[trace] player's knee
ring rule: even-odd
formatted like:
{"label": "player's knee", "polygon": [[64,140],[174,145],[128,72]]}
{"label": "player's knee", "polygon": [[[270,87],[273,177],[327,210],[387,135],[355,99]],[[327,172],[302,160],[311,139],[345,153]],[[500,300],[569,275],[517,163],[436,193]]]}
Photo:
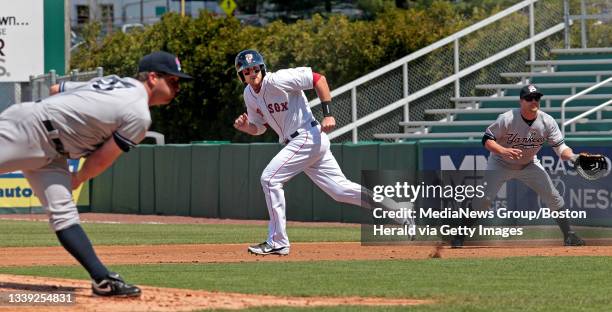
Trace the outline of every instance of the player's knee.
{"label": "player's knee", "polygon": [[553,196],[553,197],[550,202],[549,205],[552,210],[559,210],[564,207],[565,204],[564,201],[563,197],[558,194],[556,195],[558,196]]}
{"label": "player's knee", "polygon": [[282,183],[280,183],[274,179],[273,178],[273,177],[264,173],[260,178],[260,182],[262,186],[263,189],[271,189],[277,187],[282,187]]}
{"label": "player's knee", "polygon": [[67,200],[57,200],[49,203],[45,208],[47,212],[49,218],[49,222],[52,229],[56,231],[62,230],[80,222],[78,211],[76,206],[72,200],[65,199]]}
{"label": "player's knee", "polygon": [[544,198],[544,201],[548,206],[551,210],[559,210],[564,207],[565,203],[563,197],[557,192],[555,192]]}
{"label": "player's knee", "polygon": [[355,190],[348,188],[335,188],[337,189],[332,189],[327,192],[330,197],[336,201],[340,202],[354,204],[357,200],[357,202],[361,202],[361,194],[360,190]]}

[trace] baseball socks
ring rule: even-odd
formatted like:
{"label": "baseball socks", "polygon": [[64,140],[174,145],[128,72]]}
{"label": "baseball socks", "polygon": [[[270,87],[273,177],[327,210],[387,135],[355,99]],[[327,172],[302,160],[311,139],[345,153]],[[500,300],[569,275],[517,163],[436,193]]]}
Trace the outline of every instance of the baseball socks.
{"label": "baseball socks", "polygon": [[91,278],[97,282],[104,279],[109,273],[108,269],[103,265],[97,256],[88,237],[79,224],[75,224],[65,229],[56,232],[56,234],[63,247],[87,270]]}
{"label": "baseball socks", "polygon": [[562,232],[565,238],[568,235],[571,230],[569,222],[570,221],[566,218],[555,218],[555,221],[558,225]]}

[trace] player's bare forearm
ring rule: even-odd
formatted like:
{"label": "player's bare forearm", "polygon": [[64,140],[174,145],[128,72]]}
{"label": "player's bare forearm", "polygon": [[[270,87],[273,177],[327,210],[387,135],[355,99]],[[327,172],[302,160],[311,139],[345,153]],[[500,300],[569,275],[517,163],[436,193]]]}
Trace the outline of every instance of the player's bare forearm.
{"label": "player's bare forearm", "polygon": [[500,154],[502,153],[504,148],[495,141],[493,140],[487,140],[484,145],[487,150],[493,153]]}
{"label": "player's bare forearm", "polygon": [[314,88],[321,102],[326,101],[331,101],[332,98],[328,83],[327,82],[325,76],[321,75]]}
{"label": "player's bare forearm", "polygon": [[[317,82],[314,87],[315,90],[319,98],[323,105],[330,105],[331,99],[332,99],[330,90],[327,82],[325,76],[321,76]],[[321,123],[321,130],[327,133],[331,132],[336,126],[335,118],[330,115],[324,117]],[[326,107],[322,107],[323,111],[325,116]],[[327,110],[330,110],[330,106]]]}
{"label": "player's bare forearm", "polygon": [[251,123],[247,123],[249,124],[240,129],[237,130],[239,130],[246,133],[254,136],[261,135],[261,133],[258,133],[258,131],[257,126]]}
{"label": "player's bare forearm", "polygon": [[562,151],[560,156],[562,160],[566,161],[567,160],[573,160],[573,159],[575,155],[572,149],[573,148],[568,147]]}
{"label": "player's bare forearm", "polygon": [[259,131],[257,126],[249,121],[248,116],[246,113],[244,113],[234,120],[234,128],[235,128],[240,131],[254,136],[263,134],[265,132],[265,128],[261,132]]}
{"label": "player's bare forearm", "polygon": [[523,157],[523,153],[522,150],[514,148],[507,148],[502,146],[493,140],[487,140],[485,143],[485,148],[491,152],[494,153],[498,154],[505,158],[513,160],[514,159],[519,159]]}
{"label": "player's bare forearm", "polygon": [[118,147],[113,138],[111,138],[97,150],[87,157],[81,169],[77,173],[73,175],[72,187],[74,189],[84,182],[99,175],[112,165],[122,152],[122,150]]}

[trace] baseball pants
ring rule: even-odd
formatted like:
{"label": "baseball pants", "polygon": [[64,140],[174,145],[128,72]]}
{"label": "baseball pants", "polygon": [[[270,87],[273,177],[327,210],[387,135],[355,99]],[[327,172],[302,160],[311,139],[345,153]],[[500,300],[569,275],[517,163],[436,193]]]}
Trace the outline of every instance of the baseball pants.
{"label": "baseball pants", "polygon": [[[330,142],[328,136],[320,131],[320,126],[316,126],[302,132],[288,143],[270,162],[264,170],[261,176],[261,183],[265,197],[270,219],[269,223],[267,243],[274,248],[278,248],[291,245],[286,230],[286,205],[283,188],[283,184],[298,174],[303,172],[321,189],[336,201],[364,207],[371,207],[371,200],[362,202],[362,186],[347,179],[340,168],[330,149]],[[395,205],[386,203],[388,209],[394,209]],[[403,223],[404,219],[395,222]]]}
{"label": "baseball pants", "polygon": [[71,183],[71,174],[68,168],[67,159],[63,157],[57,157],[57,154],[49,143],[45,141],[46,137],[38,131],[43,126],[29,122],[25,115],[23,120],[18,120],[10,113],[28,114],[21,111],[12,111],[10,108],[0,116],[0,173],[6,173],[21,170],[38,198],[49,218],[50,225],[54,231],[59,231],[79,222],[78,210],[72,198]]}
{"label": "baseball pants", "polygon": [[476,209],[484,210],[489,209],[491,202],[495,199],[500,188],[507,181],[513,179],[518,179],[537,193],[540,197],[548,206],[552,210],[559,210],[564,207],[564,200],[558,191],[554,186],[550,177],[539,161],[528,164],[524,169],[512,169],[508,168],[494,160],[489,160],[485,174],[484,181],[487,182],[484,200],[479,203]]}

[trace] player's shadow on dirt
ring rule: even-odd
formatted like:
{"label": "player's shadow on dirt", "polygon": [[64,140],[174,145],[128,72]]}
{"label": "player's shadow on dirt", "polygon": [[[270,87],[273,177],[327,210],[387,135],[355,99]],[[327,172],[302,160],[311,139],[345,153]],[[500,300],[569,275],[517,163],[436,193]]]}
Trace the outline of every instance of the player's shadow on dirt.
{"label": "player's shadow on dirt", "polygon": [[22,290],[36,292],[54,293],[58,293],[75,292],[78,287],[71,287],[52,285],[40,285],[20,283],[4,282],[0,282],[0,289],[18,290]]}

